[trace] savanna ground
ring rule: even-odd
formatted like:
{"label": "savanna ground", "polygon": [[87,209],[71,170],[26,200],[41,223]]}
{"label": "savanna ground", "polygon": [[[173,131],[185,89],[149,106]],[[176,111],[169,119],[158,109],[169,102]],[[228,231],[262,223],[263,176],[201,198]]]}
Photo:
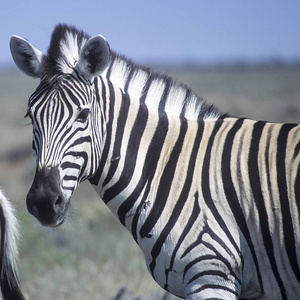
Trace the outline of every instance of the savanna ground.
{"label": "savanna ground", "polygon": [[[74,194],[70,216],[66,224],[54,230],[41,227],[26,210],[25,198],[32,182],[35,168],[35,161],[31,151],[31,129],[30,122],[24,118],[28,98],[39,82],[29,78],[17,71],[0,71],[0,185],[16,207],[21,231],[19,270],[22,287],[27,298],[32,300],[49,299],[106,299],[130,300],[135,299],[177,299],[167,294],[156,284],[148,273],[141,252],[129,234],[112,215],[88,183],[83,183]],[[174,75],[179,81],[187,83],[206,100],[232,115],[279,122],[300,122],[300,66],[235,67],[209,68],[204,69],[191,67],[179,68],[160,68],[166,72]]]}

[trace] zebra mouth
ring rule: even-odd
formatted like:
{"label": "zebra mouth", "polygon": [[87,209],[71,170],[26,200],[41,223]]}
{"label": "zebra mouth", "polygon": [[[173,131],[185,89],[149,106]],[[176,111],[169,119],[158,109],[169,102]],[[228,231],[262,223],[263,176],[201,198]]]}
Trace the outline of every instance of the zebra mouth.
{"label": "zebra mouth", "polygon": [[46,221],[45,223],[45,219],[38,219],[40,223],[44,226],[49,227],[58,227],[64,224],[68,217],[68,208],[69,210],[68,206],[64,211],[60,212],[55,215],[54,213],[52,216],[52,220],[51,218]]}
{"label": "zebra mouth", "polygon": [[56,215],[53,216],[53,223],[51,224],[45,225],[43,226],[57,227],[62,226],[60,225],[64,224],[68,217],[69,209],[71,205],[71,201],[69,200],[65,200],[64,207],[64,209],[63,210],[59,210]]}
{"label": "zebra mouth", "polygon": [[44,199],[40,199],[37,201],[39,205],[33,205],[32,195],[28,193],[27,200],[27,206],[28,210],[43,226],[50,227],[57,227],[63,224],[67,220],[69,209],[71,205],[71,201],[65,199],[61,197],[58,197],[55,205],[53,205]]}
{"label": "zebra mouth", "polygon": [[62,225],[63,223],[64,225],[64,223],[67,218],[67,214],[68,215],[67,213],[60,222],[56,225],[53,227],[58,227]]}
{"label": "zebra mouth", "polygon": [[[49,226],[56,227],[60,226],[63,224],[64,224],[67,219],[70,206],[71,206],[71,200],[69,199],[64,199],[63,197],[59,196],[56,202],[56,207],[53,216],[53,225],[51,225]],[[56,215],[55,213],[56,211]]]}
{"label": "zebra mouth", "polygon": [[67,217],[71,201],[71,197],[67,197],[62,193],[61,188],[59,181],[59,172],[57,167],[50,168],[42,168],[36,171],[36,174],[32,185],[28,193],[26,201],[28,210],[33,216],[37,218],[40,223],[44,226],[52,227],[56,227],[64,223]]}
{"label": "zebra mouth", "polygon": [[41,214],[39,214],[36,216],[35,216],[37,219],[41,224],[42,225],[46,227],[58,227],[65,223],[66,219],[67,221],[68,212],[64,213],[66,214],[61,214],[58,216],[52,215],[51,218],[45,216]]}
{"label": "zebra mouth", "polygon": [[68,201],[65,205],[65,207],[63,211],[56,212],[52,212],[52,214],[46,213],[42,211],[38,211],[36,215],[33,214],[41,224],[42,225],[46,227],[58,227],[65,223],[65,222],[67,219],[70,205],[70,201]]}

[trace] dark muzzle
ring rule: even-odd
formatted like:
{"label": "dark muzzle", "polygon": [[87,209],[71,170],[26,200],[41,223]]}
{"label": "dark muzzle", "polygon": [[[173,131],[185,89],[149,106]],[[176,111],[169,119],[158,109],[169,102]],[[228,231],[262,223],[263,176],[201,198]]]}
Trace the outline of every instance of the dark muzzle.
{"label": "dark muzzle", "polygon": [[45,226],[57,226],[63,223],[67,215],[68,210],[69,206],[69,202],[63,196],[59,182],[59,170],[55,167],[50,168],[43,168],[36,171],[35,177],[26,199],[28,211],[39,220],[40,223]]}

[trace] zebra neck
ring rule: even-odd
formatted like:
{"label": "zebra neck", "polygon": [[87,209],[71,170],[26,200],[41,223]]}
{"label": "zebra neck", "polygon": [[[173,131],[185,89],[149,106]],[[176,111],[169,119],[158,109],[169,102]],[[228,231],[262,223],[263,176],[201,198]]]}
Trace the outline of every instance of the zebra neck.
{"label": "zebra neck", "polygon": [[149,202],[149,190],[158,173],[166,163],[180,133],[182,124],[188,121],[177,116],[172,116],[168,117],[166,113],[162,113],[157,110],[148,110],[148,107],[142,102],[135,101],[119,89],[115,89],[114,98],[114,106],[109,109],[114,111],[112,121],[107,123],[106,133],[101,161],[103,165],[100,178],[97,183],[96,191],[113,212],[120,220],[122,224],[130,227],[137,212],[145,209]]}
{"label": "zebra neck", "polygon": [[141,211],[151,203],[151,191],[155,190],[153,186],[163,170],[178,139],[183,139],[188,127],[197,126],[199,120],[218,119],[222,114],[207,104],[184,85],[178,85],[172,78],[154,73],[149,69],[138,66],[120,56],[115,56],[110,66],[103,75],[102,79],[110,96],[104,98],[106,110],[106,125],[103,150],[101,154],[101,162],[96,175],[90,180],[96,187],[96,191],[113,212],[127,228],[132,226]]}

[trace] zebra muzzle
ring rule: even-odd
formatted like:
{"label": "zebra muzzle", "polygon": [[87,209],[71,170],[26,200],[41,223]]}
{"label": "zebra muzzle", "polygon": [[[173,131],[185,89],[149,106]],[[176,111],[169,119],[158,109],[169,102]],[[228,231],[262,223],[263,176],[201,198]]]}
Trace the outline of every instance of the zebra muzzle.
{"label": "zebra muzzle", "polygon": [[57,167],[53,167],[51,168],[47,168],[37,169],[35,175],[33,183],[28,193],[26,200],[28,210],[33,216],[37,218],[40,223],[45,226],[57,226],[62,224],[66,218],[70,204],[70,201],[65,199],[61,191],[61,188],[59,182],[59,172]]}

